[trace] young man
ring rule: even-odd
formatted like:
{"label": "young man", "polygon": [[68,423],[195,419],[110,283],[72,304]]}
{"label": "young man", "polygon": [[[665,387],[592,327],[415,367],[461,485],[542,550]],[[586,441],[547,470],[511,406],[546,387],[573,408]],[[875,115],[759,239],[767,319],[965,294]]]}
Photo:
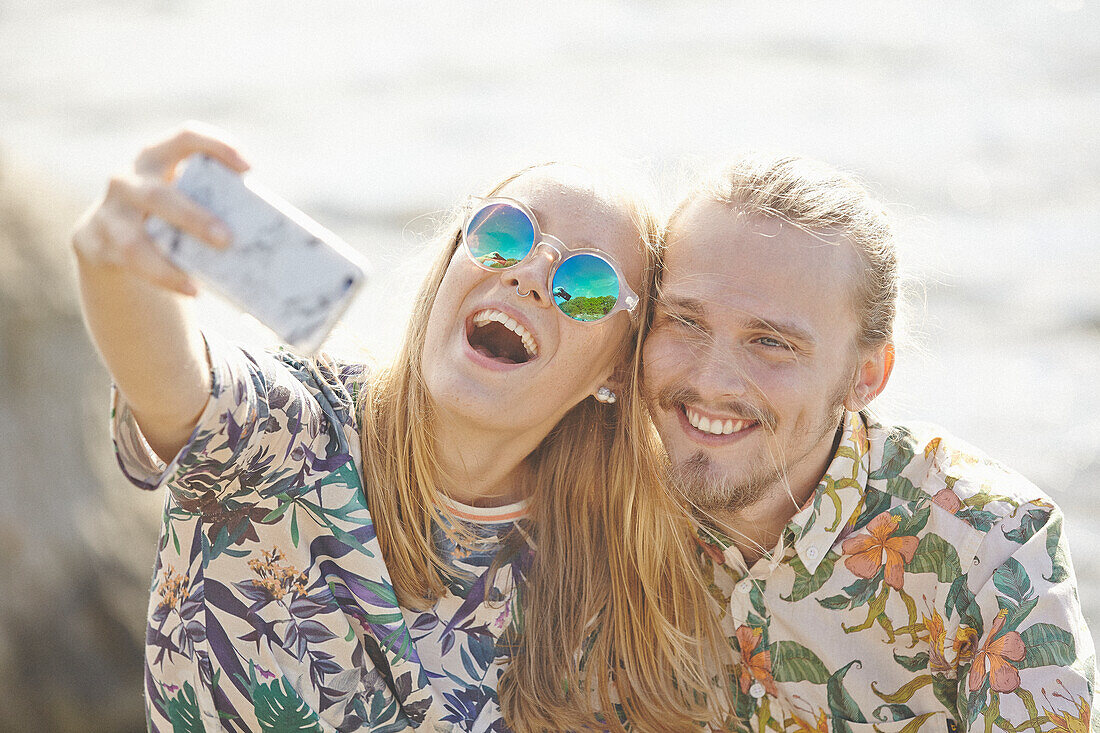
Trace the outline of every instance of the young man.
{"label": "young man", "polygon": [[713,587],[738,660],[731,677],[739,726],[765,731],[1088,731],[1095,673],[1094,645],[1082,617],[1059,509],[1030,482],[936,428],[880,424],[864,410],[890,379],[898,275],[890,228],[880,207],[856,183],[824,167],[796,158],[748,159],[682,203],[670,221],[663,287],[644,351],[645,390],[671,461],[672,482],[700,516],[702,556],[712,565]]}

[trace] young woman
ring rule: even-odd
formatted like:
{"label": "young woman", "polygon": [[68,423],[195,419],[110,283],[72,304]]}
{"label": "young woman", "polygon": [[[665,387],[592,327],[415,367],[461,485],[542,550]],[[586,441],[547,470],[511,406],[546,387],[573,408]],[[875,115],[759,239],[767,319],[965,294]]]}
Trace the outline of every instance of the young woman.
{"label": "young woman", "polygon": [[105,197],[80,221],[73,238],[88,327],[116,383],[113,428],[120,465],[135,485],[167,488],[164,519],[148,615],[145,689],[150,729],[179,730],[529,730],[631,725],[644,730],[680,730],[714,717],[721,698],[708,694],[705,662],[723,648],[695,572],[681,513],[654,484],[652,437],[637,397],[638,333],[658,265],[653,219],[643,207],[570,166],[541,166],[513,175],[470,206],[428,274],[412,312],[404,347],[389,367],[369,373],[361,366],[244,351],[201,334],[188,317],[185,299],[194,284],[164,260],[144,233],[143,219],[153,214],[219,247],[228,243],[216,220],[170,187],[177,164],[193,152],[205,152],[241,172],[248,167],[234,149],[213,137],[187,129],[142,151],[132,173],[113,179]]}

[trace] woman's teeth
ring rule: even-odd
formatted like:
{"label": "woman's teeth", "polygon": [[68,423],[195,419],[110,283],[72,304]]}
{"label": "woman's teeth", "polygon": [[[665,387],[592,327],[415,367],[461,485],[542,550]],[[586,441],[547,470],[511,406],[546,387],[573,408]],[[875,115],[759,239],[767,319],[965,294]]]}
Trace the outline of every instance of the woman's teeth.
{"label": "woman's teeth", "polygon": [[513,332],[520,338],[529,358],[535,358],[538,353],[538,345],[530,332],[511,317],[495,309],[485,309],[475,314],[472,320],[476,328],[493,321],[500,323]]}
{"label": "woman's teeth", "polygon": [[685,406],[685,413],[690,424],[699,431],[716,435],[726,435],[734,433],[752,425],[754,421],[747,420],[717,419],[712,420],[699,414],[690,408]]}

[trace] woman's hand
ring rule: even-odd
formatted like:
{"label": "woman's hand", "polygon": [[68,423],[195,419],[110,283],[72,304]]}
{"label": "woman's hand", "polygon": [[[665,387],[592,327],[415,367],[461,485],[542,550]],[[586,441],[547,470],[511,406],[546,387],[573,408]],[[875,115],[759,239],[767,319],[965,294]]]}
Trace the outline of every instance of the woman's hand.
{"label": "woman's hand", "polygon": [[114,381],[126,399],[149,445],[166,461],[170,461],[188,439],[211,393],[211,374],[203,336],[192,322],[185,300],[177,294],[194,295],[197,288],[188,276],[169,262],[145,232],[145,219],[152,214],[215,246],[226,247],[229,237],[218,220],[171,186],[178,163],[194,153],[206,153],[239,172],[249,168],[235,149],[206,128],[192,124],[141,151],[131,171],[111,179],[105,196],[79,220],[71,238],[77,262],[82,306],[88,329]]}
{"label": "woman's hand", "polygon": [[146,234],[145,221],[148,216],[156,216],[215,247],[222,248],[228,246],[231,234],[226,227],[211,214],[171,186],[178,163],[195,153],[205,153],[239,172],[247,171],[248,165],[233,147],[212,135],[213,131],[191,122],[169,137],[146,148],[137,156],[132,171],[112,178],[102,199],[88,210],[77,224],[72,236],[74,250],[82,266],[119,269],[135,275],[160,287],[186,295],[196,295],[197,289],[189,276],[171,263]]}

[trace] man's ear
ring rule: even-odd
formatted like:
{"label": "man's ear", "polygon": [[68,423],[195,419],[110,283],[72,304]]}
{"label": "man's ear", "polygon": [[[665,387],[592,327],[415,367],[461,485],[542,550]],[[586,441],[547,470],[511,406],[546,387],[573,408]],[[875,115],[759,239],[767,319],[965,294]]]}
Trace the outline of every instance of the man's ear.
{"label": "man's ear", "polygon": [[891,375],[895,360],[895,349],[892,342],[887,342],[862,356],[855,377],[855,382],[849,392],[844,404],[847,410],[857,412],[863,409],[883,391]]}

